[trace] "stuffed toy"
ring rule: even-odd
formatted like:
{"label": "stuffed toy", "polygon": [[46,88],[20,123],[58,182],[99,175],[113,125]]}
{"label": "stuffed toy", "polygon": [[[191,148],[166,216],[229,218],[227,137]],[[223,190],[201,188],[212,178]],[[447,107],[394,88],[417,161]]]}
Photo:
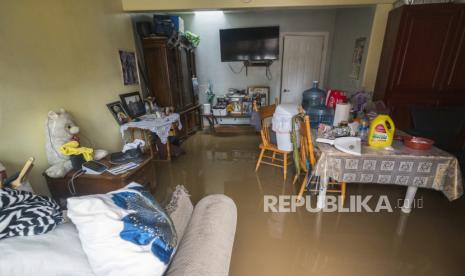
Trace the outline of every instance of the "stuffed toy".
{"label": "stuffed toy", "polygon": [[[62,154],[60,150],[61,146],[71,141],[79,141],[78,137],[79,127],[75,124],[71,115],[62,108],[59,112],[49,111],[46,123],[45,131],[46,137],[46,154],[48,162],[50,166],[45,172],[49,177],[56,178],[64,177],[72,168],[72,166],[69,155]],[[109,153],[104,150],[93,150],[93,159],[99,160],[105,157]]]}

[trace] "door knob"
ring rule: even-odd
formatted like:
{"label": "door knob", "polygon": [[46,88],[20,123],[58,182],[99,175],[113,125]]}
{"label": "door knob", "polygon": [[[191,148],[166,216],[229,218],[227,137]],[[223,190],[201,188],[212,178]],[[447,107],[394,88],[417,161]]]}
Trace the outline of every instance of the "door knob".
{"label": "door knob", "polygon": [[284,89],[283,91],[284,93],[289,92],[291,91],[287,89]]}

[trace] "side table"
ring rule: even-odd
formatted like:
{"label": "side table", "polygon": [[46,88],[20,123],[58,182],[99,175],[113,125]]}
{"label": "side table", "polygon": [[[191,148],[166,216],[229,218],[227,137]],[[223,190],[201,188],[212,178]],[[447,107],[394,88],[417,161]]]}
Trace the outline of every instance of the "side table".
{"label": "side table", "polygon": [[256,134],[255,128],[250,125],[250,120],[251,116],[244,114],[230,114],[226,115],[218,116],[211,114],[205,114],[201,116],[208,121],[210,128],[211,133],[214,134],[228,133],[233,134],[231,133],[240,134]]}
{"label": "side table", "polygon": [[[69,197],[105,193],[119,189],[132,182],[136,182],[143,185],[152,195],[155,191],[156,183],[155,169],[152,157],[147,155],[146,158],[140,163],[138,167],[119,175],[114,175],[108,172],[105,172],[99,175],[84,174],[74,179],[74,186],[75,194],[72,194],[70,186],[71,186],[71,180],[76,171],[70,171],[64,178],[50,178],[44,173],[48,186],[53,198],[64,208],[66,208],[66,199]],[[98,162],[102,162],[110,168],[117,165],[112,165],[106,160],[102,160]]]}

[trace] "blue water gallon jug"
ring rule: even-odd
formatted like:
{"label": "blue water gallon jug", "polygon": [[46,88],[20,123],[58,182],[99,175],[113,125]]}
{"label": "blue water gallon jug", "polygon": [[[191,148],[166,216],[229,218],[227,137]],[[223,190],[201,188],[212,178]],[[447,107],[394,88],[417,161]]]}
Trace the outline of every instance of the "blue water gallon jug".
{"label": "blue water gallon jug", "polygon": [[324,106],[325,104],[326,92],[318,87],[319,83],[318,81],[313,81],[313,87],[310,89],[306,90],[303,92],[302,103],[302,107],[306,110],[307,110],[312,107]]}

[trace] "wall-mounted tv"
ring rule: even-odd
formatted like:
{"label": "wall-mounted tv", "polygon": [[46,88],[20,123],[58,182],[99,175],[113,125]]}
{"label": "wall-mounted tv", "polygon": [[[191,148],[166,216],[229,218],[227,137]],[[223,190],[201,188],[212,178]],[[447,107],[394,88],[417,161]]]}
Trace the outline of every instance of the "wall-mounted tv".
{"label": "wall-mounted tv", "polygon": [[270,27],[235,28],[233,29],[220,29],[221,62],[245,61],[266,61],[279,59],[279,26],[272,26]]}

